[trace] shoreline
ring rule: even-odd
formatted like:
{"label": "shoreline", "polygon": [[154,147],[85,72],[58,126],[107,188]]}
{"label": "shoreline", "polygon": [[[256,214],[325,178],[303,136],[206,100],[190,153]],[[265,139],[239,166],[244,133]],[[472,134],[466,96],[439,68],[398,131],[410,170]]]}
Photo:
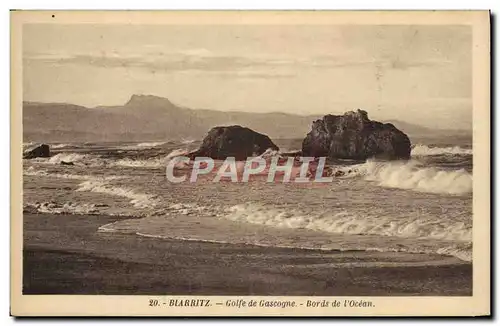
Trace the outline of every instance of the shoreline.
{"label": "shoreline", "polygon": [[100,226],[127,218],[98,215],[61,215],[24,213],[23,294],[111,294],[132,295],[136,294],[179,295],[197,294],[202,295],[340,295],[375,296],[448,295],[461,296],[472,295],[472,264],[438,255],[390,252],[338,251],[253,246],[249,245],[144,237],[132,234],[96,232]]}

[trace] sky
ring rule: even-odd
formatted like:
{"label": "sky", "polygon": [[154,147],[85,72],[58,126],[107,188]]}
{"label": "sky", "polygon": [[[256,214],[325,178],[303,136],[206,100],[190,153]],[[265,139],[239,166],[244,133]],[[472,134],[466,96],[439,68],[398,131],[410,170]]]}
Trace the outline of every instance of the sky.
{"label": "sky", "polygon": [[472,128],[472,29],[466,26],[394,25],[193,25],[154,25],[38,24],[23,26],[23,96],[25,101],[72,103],[89,107],[125,104],[132,94],[147,94],[166,97],[179,106],[227,111],[282,112],[300,114],[336,114],[359,108],[366,110],[371,118],[391,120],[396,119],[442,129]]}

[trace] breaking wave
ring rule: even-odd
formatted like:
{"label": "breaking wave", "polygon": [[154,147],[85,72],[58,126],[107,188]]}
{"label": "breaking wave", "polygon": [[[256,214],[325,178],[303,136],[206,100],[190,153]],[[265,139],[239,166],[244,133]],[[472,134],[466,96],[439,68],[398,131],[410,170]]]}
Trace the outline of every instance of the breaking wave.
{"label": "breaking wave", "polygon": [[105,194],[122,197],[129,199],[131,204],[136,208],[152,208],[158,204],[158,201],[154,195],[136,192],[134,189],[127,188],[111,185],[105,182],[98,180],[89,180],[81,183],[76,191],[85,191]]}
{"label": "breaking wave", "polygon": [[48,163],[55,164],[60,164],[62,161],[67,162],[74,162],[72,163],[78,162],[89,161],[89,160],[94,157],[92,155],[75,153],[60,153],[53,156],[48,159]]}
{"label": "breaking wave", "polygon": [[57,173],[48,173],[47,171],[37,170],[36,170],[32,167],[31,167],[24,171],[23,170],[23,175],[30,176],[37,176],[50,177],[66,179],[79,180],[86,180],[92,176],[86,175],[67,174]]}
{"label": "breaking wave", "polygon": [[175,157],[185,155],[189,153],[189,150],[185,148],[181,148],[183,149],[176,149],[170,152],[166,157],[167,160],[169,160]]}
{"label": "breaking wave", "polygon": [[165,166],[166,162],[166,158],[155,158],[143,160],[136,160],[125,158],[126,159],[121,159],[113,163],[112,164],[112,165],[125,167],[146,168],[159,168]]}
{"label": "breaking wave", "polygon": [[258,157],[263,158],[265,159],[275,157],[281,157],[281,153],[279,150],[275,150],[270,148],[267,148],[262,154],[258,155],[255,156]]}
{"label": "breaking wave", "polygon": [[458,146],[450,147],[430,147],[422,144],[418,144],[413,147],[411,154],[413,156],[423,156],[446,155],[473,155],[473,149],[463,148]]}
{"label": "breaking wave", "polygon": [[160,146],[165,144],[167,142],[143,142],[145,143],[140,143],[134,146],[141,148],[151,148]]}
{"label": "breaking wave", "polygon": [[63,179],[80,180],[90,180],[107,181],[116,180],[124,178],[124,176],[107,175],[105,176],[97,176],[81,174],[80,175],[76,174],[64,173],[50,173],[46,171],[40,170],[35,170],[34,167],[30,167],[23,171],[23,175],[32,176],[39,176],[57,178]]}
{"label": "breaking wave", "polygon": [[387,162],[369,161],[363,164],[342,168],[346,176],[363,175],[365,180],[377,182],[379,186],[411,190],[422,192],[458,195],[471,193],[473,186],[473,178],[471,174],[464,169],[454,170],[443,170],[433,167],[422,167],[418,161],[404,162]]}
{"label": "breaking wave", "polygon": [[137,168],[164,168],[169,161],[174,157],[187,154],[189,151],[183,148],[184,149],[176,149],[167,155],[162,157],[156,157],[145,159],[136,159],[126,158],[114,160],[91,154],[84,154],[68,152],[59,153],[49,158],[37,158],[32,160],[33,162],[53,164],[61,164],[61,162],[70,162],[77,165],[82,165],[98,167],[107,166],[132,167]]}
{"label": "breaking wave", "polygon": [[472,241],[472,226],[460,221],[444,221],[438,217],[434,218],[422,218],[418,216],[401,218],[401,217],[371,215],[366,213],[356,214],[345,210],[335,211],[325,210],[317,213],[305,212],[288,208],[277,208],[255,203],[248,203],[233,206],[227,209],[228,214],[224,217],[230,220],[279,227],[299,229],[300,228],[333,233],[392,236],[407,238],[423,238],[443,240],[449,240]]}
{"label": "breaking wave", "polygon": [[141,143],[128,145],[122,146],[117,147],[123,150],[136,150],[149,149],[161,146],[167,143],[165,142],[145,142]]}
{"label": "breaking wave", "polygon": [[58,149],[70,147],[72,147],[75,145],[64,143],[59,143],[61,144],[56,144],[50,145],[50,148],[53,149]]}
{"label": "breaking wave", "polygon": [[[430,239],[444,242],[447,246],[431,248],[426,246],[425,251],[434,253],[454,256],[462,260],[468,261],[472,260],[472,225],[461,221],[442,220],[441,218],[422,218],[418,216],[401,218],[402,217],[377,216],[363,213],[358,214],[343,210],[338,211],[308,212],[302,212],[295,209],[271,207],[256,203],[247,203],[229,207],[224,218],[234,221],[269,226],[279,228],[306,229],[337,234],[358,235],[370,235],[394,237],[408,239]],[[387,248],[371,249],[383,251],[409,251],[403,247]],[[411,249],[415,252],[419,252],[419,249]]]}
{"label": "breaking wave", "polygon": [[117,166],[127,167],[146,168],[164,168],[169,161],[174,157],[184,155],[188,153],[188,149],[177,149],[170,152],[166,157],[158,157],[142,160],[136,160],[125,158],[126,159],[121,159],[111,164]]}
{"label": "breaking wave", "polygon": [[[36,170],[32,166],[24,171],[22,175],[47,177],[74,180],[79,181],[77,188],[73,191],[82,192],[89,192],[100,193],[115,196],[123,197],[129,199],[133,207],[141,209],[154,208],[159,202],[155,196],[139,192],[129,188],[111,185],[110,182],[125,178],[125,176],[107,175],[83,175],[64,173],[51,173],[41,170]],[[40,203],[28,203],[23,206],[26,211],[43,213],[66,214],[97,214],[101,212],[98,210],[99,205],[83,203],[79,203],[69,202],[62,204],[51,201]]]}

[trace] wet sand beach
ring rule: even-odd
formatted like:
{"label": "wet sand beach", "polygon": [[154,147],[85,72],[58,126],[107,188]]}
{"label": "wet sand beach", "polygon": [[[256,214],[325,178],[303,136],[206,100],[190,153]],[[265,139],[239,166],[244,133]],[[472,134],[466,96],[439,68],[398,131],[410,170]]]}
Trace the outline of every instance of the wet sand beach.
{"label": "wet sand beach", "polygon": [[463,296],[472,294],[472,264],[450,256],[396,252],[354,251],[328,251],[270,247],[150,238],[127,234],[96,232],[99,227],[123,218],[97,215],[30,214],[24,213],[23,294],[118,294],[125,295],[140,294],[163,295],[187,294],[208,295],[282,295],[373,296],[416,295],[431,296],[450,295]]}

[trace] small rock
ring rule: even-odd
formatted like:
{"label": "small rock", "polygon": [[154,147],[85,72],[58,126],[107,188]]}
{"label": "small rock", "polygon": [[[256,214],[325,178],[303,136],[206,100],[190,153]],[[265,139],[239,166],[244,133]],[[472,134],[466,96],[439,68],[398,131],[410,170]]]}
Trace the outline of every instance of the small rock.
{"label": "small rock", "polygon": [[340,170],[338,171],[336,171],[334,175],[336,177],[344,176],[345,174],[346,173]]}
{"label": "small rock", "polygon": [[50,150],[49,145],[45,144],[41,144],[41,145],[35,147],[24,152],[23,157],[25,159],[31,159],[39,157],[50,157]]}
{"label": "small rock", "polygon": [[62,165],[66,165],[73,166],[74,164],[74,162],[61,161],[60,164]]}

